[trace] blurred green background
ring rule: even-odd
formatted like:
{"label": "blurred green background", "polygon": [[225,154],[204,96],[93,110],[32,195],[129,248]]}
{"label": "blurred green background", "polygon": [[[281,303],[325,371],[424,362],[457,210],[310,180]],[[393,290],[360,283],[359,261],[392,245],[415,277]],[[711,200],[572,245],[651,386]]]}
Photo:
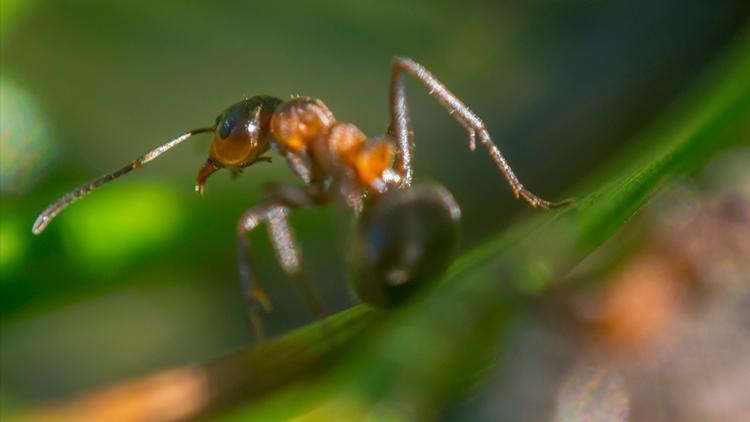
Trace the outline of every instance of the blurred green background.
{"label": "blurred green background", "polygon": [[[30,229],[36,214],[55,198],[86,181],[117,168],[185,130],[209,125],[222,109],[245,96],[298,94],[322,98],[340,120],[353,122],[370,135],[382,134],[387,124],[387,89],[391,56],[405,54],[426,65],[482,117],[526,186],[548,199],[563,199],[565,190],[602,165],[660,112],[689,88],[748,20],[748,1],[551,1],[474,2],[420,1],[181,2],[1,1],[1,38],[0,260],[0,411],[69,395],[168,366],[218,357],[254,341],[247,329],[236,269],[235,219],[259,199],[264,182],[294,179],[281,160],[249,168],[235,181],[225,172],[212,178],[202,199],[193,192],[194,176],[206,157],[209,137],[196,138],[143,169],[91,195],[62,214],[41,237],[33,237]],[[416,140],[416,178],[440,180],[453,192],[464,211],[464,249],[483,241],[531,210],[515,199],[485,153],[469,153],[465,133],[416,83],[409,83]],[[350,218],[348,211],[335,206],[299,212],[293,217],[311,276],[329,311],[344,309],[353,303],[346,286],[344,258]],[[276,310],[265,319],[271,333],[280,333],[311,320],[310,314],[291,283],[281,275],[264,232],[255,234],[255,258]]]}

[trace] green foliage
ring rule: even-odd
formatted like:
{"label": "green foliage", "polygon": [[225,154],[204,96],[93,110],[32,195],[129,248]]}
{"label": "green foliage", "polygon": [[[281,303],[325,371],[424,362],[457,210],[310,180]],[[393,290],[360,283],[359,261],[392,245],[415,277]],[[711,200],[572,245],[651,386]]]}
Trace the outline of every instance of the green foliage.
{"label": "green foliage", "polygon": [[34,98],[26,92],[6,75],[0,75],[0,111],[0,126],[3,130],[0,134],[0,162],[4,163],[0,169],[0,190],[4,193],[20,193],[28,191],[30,187],[39,177],[40,170],[45,169],[56,152],[57,146],[48,127],[47,120]]}
{"label": "green foliage", "polygon": [[[60,222],[66,249],[71,256],[90,266],[108,268],[129,264],[136,257],[147,254],[149,250],[159,246],[175,236],[185,217],[178,200],[172,191],[154,183],[136,184],[131,183],[118,190],[102,190],[69,210],[65,219]],[[162,216],[162,218],[151,218],[154,216]]]}
{"label": "green foliage", "polygon": [[0,4],[0,35],[6,35],[9,33],[28,15],[38,2],[37,0],[3,0]]}

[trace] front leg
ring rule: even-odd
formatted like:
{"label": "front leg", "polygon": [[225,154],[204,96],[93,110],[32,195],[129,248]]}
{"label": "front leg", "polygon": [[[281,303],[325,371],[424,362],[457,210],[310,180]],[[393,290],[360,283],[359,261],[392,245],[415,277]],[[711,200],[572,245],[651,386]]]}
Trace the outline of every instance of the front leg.
{"label": "front leg", "polygon": [[554,203],[544,200],[526,189],[515,175],[499,149],[492,140],[483,121],[442,83],[423,66],[409,58],[401,57],[395,57],[393,63],[390,88],[391,121],[388,134],[397,140],[400,154],[397,166],[402,175],[402,185],[407,186],[411,184],[413,177],[412,162],[413,134],[411,127],[404,80],[403,76],[406,72],[414,77],[427,88],[429,95],[437,99],[448,111],[468,132],[470,150],[475,151],[477,139],[487,148],[488,152],[508,182],[516,198],[523,197],[532,207],[554,208],[571,204],[571,200]]}
{"label": "front leg", "polygon": [[260,284],[252,266],[249,233],[265,223],[278,260],[284,272],[293,279],[304,296],[316,318],[322,318],[325,314],[322,304],[305,276],[299,245],[288,222],[288,215],[293,209],[325,203],[325,198],[319,195],[317,190],[284,185],[270,186],[268,193],[269,198],[265,204],[253,207],[246,211],[240,219],[237,226],[239,272],[245,297],[248,305],[248,314],[251,327],[256,337],[261,341],[264,337],[264,331],[260,313],[261,308],[268,312],[271,308],[271,303],[265,291]]}

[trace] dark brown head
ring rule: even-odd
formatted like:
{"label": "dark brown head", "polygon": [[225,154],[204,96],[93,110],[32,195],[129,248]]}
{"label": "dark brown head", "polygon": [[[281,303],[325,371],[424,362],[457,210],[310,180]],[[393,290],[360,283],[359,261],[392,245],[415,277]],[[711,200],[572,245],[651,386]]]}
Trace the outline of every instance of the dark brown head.
{"label": "dark brown head", "polygon": [[256,96],[231,105],[216,118],[214,136],[211,146],[209,159],[198,174],[196,187],[197,191],[202,192],[205,181],[212,173],[223,167],[236,168],[246,167],[257,161],[268,148],[268,140],[270,121],[275,110],[282,101],[276,98],[267,96]]}

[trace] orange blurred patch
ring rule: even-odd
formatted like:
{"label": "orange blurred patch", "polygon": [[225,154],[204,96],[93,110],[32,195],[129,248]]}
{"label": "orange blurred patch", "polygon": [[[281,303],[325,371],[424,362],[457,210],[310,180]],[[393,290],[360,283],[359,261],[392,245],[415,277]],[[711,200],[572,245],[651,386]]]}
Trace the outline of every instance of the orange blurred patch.
{"label": "orange blurred patch", "polygon": [[612,276],[610,287],[593,301],[594,313],[597,317],[594,321],[594,338],[607,347],[619,351],[641,350],[652,346],[668,333],[676,320],[684,301],[686,284],[690,276],[681,265],[665,258],[661,253],[646,252],[637,256],[619,271]]}

